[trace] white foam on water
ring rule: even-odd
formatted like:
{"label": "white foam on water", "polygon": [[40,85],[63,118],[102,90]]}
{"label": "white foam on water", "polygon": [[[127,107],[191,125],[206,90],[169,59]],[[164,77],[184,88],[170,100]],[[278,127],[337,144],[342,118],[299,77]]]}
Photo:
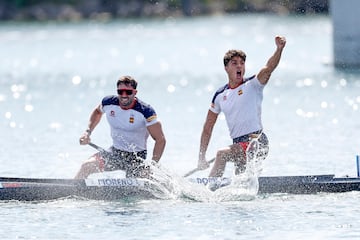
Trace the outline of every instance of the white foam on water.
{"label": "white foam on water", "polygon": [[[201,196],[207,196],[201,200],[217,201],[221,202],[230,201],[247,201],[255,199],[259,189],[259,185],[258,178],[261,173],[262,169],[262,164],[264,160],[264,153],[261,151],[268,151],[265,149],[260,147],[261,143],[259,141],[261,134],[259,136],[251,141],[246,151],[247,163],[245,172],[235,176],[235,171],[231,178],[231,183],[229,184],[220,182],[214,183],[220,185],[217,190],[206,195],[206,194]],[[223,184],[226,186],[221,186]]]}
{"label": "white foam on water", "polygon": [[259,154],[260,148],[259,137],[262,135],[260,134],[258,138],[252,140],[249,144],[246,150],[246,156],[247,160],[246,169],[243,173],[237,175],[233,174],[231,183],[228,186],[222,187],[214,192],[214,194],[219,201],[229,201],[250,200],[254,200],[258,192],[259,186],[258,177],[261,172],[262,166],[262,160]]}

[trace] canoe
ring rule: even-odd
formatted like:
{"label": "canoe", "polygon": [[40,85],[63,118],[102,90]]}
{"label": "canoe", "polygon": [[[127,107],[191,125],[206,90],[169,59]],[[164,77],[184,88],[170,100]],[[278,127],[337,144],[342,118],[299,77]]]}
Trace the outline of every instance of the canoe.
{"label": "canoe", "polygon": [[[0,200],[36,201],[57,199],[74,196],[87,199],[102,200],[119,200],[127,198],[138,198],[145,199],[158,198],[155,193],[157,186],[147,179],[123,178],[100,178],[78,179],[28,178],[0,177]],[[322,192],[336,193],[354,191],[360,191],[360,177],[337,177],[330,174],[328,175],[285,176],[267,176],[258,178],[259,184],[258,194],[286,193],[291,194],[314,194]],[[188,178],[189,182],[195,184],[206,185],[218,182],[220,186],[226,186],[231,184],[231,178],[208,178]]]}

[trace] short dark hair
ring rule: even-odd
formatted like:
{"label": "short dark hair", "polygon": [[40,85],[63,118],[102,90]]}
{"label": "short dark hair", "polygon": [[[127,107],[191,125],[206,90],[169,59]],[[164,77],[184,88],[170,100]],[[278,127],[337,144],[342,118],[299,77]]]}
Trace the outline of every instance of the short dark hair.
{"label": "short dark hair", "polygon": [[227,51],[225,54],[224,59],[223,57],[224,66],[228,66],[227,65],[231,60],[234,57],[239,57],[244,61],[246,61],[246,54],[241,50],[235,50],[234,49]]}
{"label": "short dark hair", "polygon": [[137,87],[137,82],[133,77],[129,76],[122,76],[122,78],[121,76],[117,82],[117,88],[120,84],[124,84],[124,85],[133,87],[135,90]]}

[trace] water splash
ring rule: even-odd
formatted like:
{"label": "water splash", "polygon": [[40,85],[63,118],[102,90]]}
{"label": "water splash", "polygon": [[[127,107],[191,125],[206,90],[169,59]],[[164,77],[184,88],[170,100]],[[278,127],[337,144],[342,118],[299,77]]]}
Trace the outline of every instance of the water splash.
{"label": "water splash", "polygon": [[172,177],[167,169],[162,166],[161,164],[156,162],[152,160],[145,160],[144,163],[145,167],[150,168],[151,173],[150,178],[146,180],[149,184],[149,189],[153,195],[157,198],[162,199],[171,199],[175,198],[176,194],[176,193],[172,179]]}
{"label": "water splash", "polygon": [[[152,196],[158,199],[172,199],[202,202],[217,202],[240,201],[247,201],[255,199],[259,188],[258,177],[262,169],[262,161],[267,154],[266,149],[261,146],[262,143],[257,139],[252,140],[247,149],[247,161],[246,170],[241,174],[237,175],[233,174],[232,178],[184,178],[166,168],[159,163],[152,160],[144,160],[142,165],[140,166],[150,170],[151,173],[148,178],[143,178],[142,181],[146,183],[144,190],[150,192]],[[217,190],[213,191],[211,184],[217,184]],[[102,175],[108,175],[109,173],[102,173]]]}
{"label": "water splash", "polygon": [[191,183],[189,180],[182,177],[171,171],[160,164],[149,160],[145,160],[144,165],[151,168],[151,175],[149,179],[146,180],[148,183],[149,188],[148,189],[156,198],[163,199],[179,199],[197,201],[204,201],[204,199],[211,199],[210,196],[212,192],[203,185]]}
{"label": "water splash", "polygon": [[[259,188],[258,177],[262,169],[262,161],[264,158],[264,153],[261,151],[265,151],[260,145],[259,139],[255,139],[251,141],[247,150],[247,163],[245,172],[238,175],[233,174],[232,178],[199,178],[196,180],[190,178],[188,179],[181,177],[165,168],[161,164],[150,161],[144,161],[151,168],[152,174],[149,183],[151,183],[152,188],[151,190],[157,198],[166,199],[178,199],[203,202],[217,202],[240,201],[247,201],[255,199]],[[212,192],[211,188],[212,184],[217,185],[217,190]]]}

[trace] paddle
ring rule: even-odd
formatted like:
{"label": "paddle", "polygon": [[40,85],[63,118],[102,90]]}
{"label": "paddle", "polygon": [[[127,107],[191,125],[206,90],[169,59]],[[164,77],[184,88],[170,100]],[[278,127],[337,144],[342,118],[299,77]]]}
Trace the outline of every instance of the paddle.
{"label": "paddle", "polygon": [[[187,177],[200,170],[204,170],[202,169],[196,168],[192,170],[185,174],[183,177]],[[206,163],[210,163],[209,164],[215,161],[215,158],[214,158],[210,160]]]}
{"label": "paddle", "polygon": [[91,142],[90,142],[87,144],[101,152],[106,152],[106,150],[99,146]]}
{"label": "paddle", "polygon": [[97,150],[102,153],[102,156],[107,159],[109,159],[113,157],[112,153],[107,151],[103,148],[91,142],[89,142],[88,145],[89,145]]}

